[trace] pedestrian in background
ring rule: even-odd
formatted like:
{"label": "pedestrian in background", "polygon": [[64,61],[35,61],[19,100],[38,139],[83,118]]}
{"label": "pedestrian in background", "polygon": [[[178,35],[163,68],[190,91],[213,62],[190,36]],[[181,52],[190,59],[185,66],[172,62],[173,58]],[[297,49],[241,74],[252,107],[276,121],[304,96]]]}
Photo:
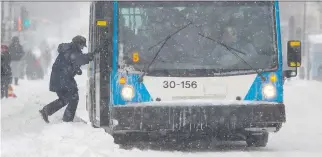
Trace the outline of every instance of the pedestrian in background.
{"label": "pedestrian in background", "polygon": [[16,36],[15,35],[12,39],[12,41],[9,46],[8,49],[11,59],[11,67],[13,80],[15,85],[18,85],[18,81],[21,76],[21,70],[22,72],[21,64],[22,64],[21,60],[23,57],[25,53],[21,44],[20,43],[19,38]]}
{"label": "pedestrian in background", "polygon": [[8,98],[8,88],[12,81],[12,74],[10,65],[11,59],[8,49],[8,46],[6,45],[1,45],[1,99],[5,97]]}

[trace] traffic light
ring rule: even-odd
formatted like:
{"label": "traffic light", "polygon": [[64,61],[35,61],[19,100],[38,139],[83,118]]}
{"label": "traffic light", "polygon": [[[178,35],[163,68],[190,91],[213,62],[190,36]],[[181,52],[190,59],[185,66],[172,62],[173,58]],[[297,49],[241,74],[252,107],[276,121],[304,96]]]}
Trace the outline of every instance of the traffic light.
{"label": "traffic light", "polygon": [[30,20],[28,19],[24,19],[23,22],[23,27],[25,28],[29,28],[30,26]]}
{"label": "traffic light", "polygon": [[20,16],[19,16],[17,20],[17,29],[18,31],[22,31],[23,27],[22,24],[22,20]]}
{"label": "traffic light", "polygon": [[31,22],[29,18],[29,14],[26,8],[25,7],[21,7],[21,15],[22,29],[25,30],[29,28],[31,24]]}

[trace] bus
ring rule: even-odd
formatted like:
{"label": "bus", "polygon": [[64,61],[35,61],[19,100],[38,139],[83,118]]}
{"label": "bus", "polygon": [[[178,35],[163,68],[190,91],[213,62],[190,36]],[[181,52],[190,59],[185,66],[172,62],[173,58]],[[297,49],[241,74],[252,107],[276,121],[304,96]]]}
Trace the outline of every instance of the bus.
{"label": "bus", "polygon": [[[89,52],[96,51],[94,59],[88,66],[88,78],[87,83],[86,106],[91,124],[96,128],[102,128],[114,137],[114,142],[121,145],[136,141],[155,141],[159,140],[185,144],[195,141],[202,141],[207,144],[213,140],[238,141],[245,141],[249,147],[266,147],[269,133],[278,132],[286,121],[285,106],[283,99],[283,89],[284,79],[297,76],[297,70],[283,70],[283,62],[279,12],[279,6],[277,1],[252,1],[248,2],[198,1],[110,1],[91,2],[90,8],[89,35]],[[301,41],[291,39],[287,43],[287,66],[292,67],[301,67]]]}

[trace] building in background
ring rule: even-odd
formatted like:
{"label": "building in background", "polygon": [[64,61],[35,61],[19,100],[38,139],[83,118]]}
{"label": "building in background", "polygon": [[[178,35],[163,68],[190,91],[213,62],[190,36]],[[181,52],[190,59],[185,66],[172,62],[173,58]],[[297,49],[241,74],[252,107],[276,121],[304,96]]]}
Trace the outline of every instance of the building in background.
{"label": "building in background", "polygon": [[1,43],[7,44],[9,43],[12,36],[13,29],[14,25],[14,17],[13,19],[14,14],[12,4],[12,2],[9,2],[1,1]]}

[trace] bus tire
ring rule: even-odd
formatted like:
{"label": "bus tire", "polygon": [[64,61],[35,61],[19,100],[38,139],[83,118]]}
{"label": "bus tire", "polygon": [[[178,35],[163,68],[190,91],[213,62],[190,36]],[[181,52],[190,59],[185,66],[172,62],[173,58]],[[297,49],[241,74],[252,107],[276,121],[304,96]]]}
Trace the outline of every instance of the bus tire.
{"label": "bus tire", "polygon": [[127,136],[124,134],[113,134],[114,142],[116,144],[123,145],[127,143]]}
{"label": "bus tire", "polygon": [[246,139],[246,144],[247,142],[248,147],[266,147],[266,146],[268,142],[268,137],[269,133],[265,132],[263,134],[259,135],[254,135],[250,134]]}

